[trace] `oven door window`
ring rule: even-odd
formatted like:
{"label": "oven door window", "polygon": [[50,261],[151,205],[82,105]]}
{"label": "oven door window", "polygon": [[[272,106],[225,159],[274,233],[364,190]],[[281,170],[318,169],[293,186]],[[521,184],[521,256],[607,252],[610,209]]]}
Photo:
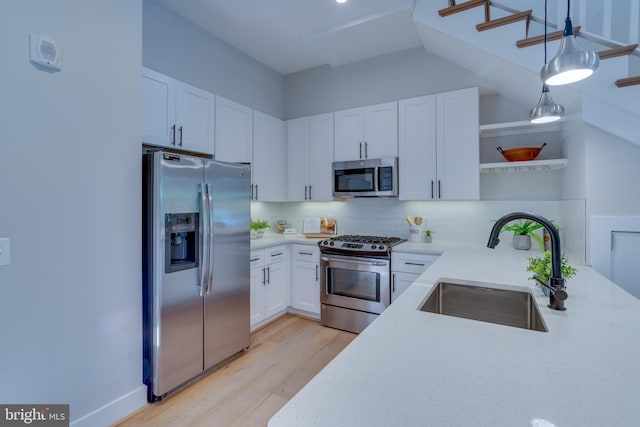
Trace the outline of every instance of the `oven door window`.
{"label": "oven door window", "polygon": [[363,168],[359,169],[355,169],[335,171],[335,192],[369,192],[375,190],[375,168]]}
{"label": "oven door window", "polygon": [[359,271],[350,270],[335,268],[327,268],[327,293],[329,294],[376,302],[380,302],[380,274],[375,272]]}

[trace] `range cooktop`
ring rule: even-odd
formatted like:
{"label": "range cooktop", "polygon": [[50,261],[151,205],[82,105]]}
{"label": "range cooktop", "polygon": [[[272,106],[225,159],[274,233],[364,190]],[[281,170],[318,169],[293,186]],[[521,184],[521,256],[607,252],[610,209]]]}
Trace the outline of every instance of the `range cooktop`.
{"label": "range cooktop", "polygon": [[338,250],[341,252],[353,252],[354,254],[363,253],[382,253],[389,252],[393,246],[394,246],[407,240],[396,237],[370,236],[356,235],[339,235],[326,240],[320,241],[319,245],[321,249],[330,250]]}

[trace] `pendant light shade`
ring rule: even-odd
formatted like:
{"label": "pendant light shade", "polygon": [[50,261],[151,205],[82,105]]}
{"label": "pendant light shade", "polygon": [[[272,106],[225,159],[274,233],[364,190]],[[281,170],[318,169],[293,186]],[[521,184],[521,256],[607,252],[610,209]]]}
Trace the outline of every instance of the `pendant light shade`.
{"label": "pendant light shade", "polygon": [[571,20],[567,15],[565,22],[565,27],[559,50],[555,57],[544,66],[540,72],[540,79],[547,85],[562,85],[572,83],[588,77],[599,67],[599,56],[594,52],[585,50],[579,47],[573,32]]}
{"label": "pendant light shade", "polygon": [[564,116],[564,108],[562,105],[555,103],[551,97],[548,86],[543,84],[542,93],[540,99],[536,106],[529,111],[529,119],[531,123],[547,123],[559,120]]}

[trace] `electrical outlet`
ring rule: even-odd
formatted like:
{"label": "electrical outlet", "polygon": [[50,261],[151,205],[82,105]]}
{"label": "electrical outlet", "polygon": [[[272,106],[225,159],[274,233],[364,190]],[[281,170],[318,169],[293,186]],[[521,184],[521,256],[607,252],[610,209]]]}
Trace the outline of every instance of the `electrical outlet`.
{"label": "electrical outlet", "polygon": [[10,262],[10,239],[8,238],[0,238],[0,265],[8,265]]}

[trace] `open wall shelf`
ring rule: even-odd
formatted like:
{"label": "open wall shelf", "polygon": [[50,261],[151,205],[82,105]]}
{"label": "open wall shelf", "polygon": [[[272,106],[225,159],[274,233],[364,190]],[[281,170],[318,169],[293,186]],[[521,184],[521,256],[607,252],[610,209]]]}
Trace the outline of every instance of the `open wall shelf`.
{"label": "open wall shelf", "polygon": [[488,163],[480,164],[480,173],[494,173],[517,172],[526,172],[547,171],[560,169],[566,167],[568,163],[568,159],[552,159],[548,160],[537,160],[531,161],[509,162]]}
{"label": "open wall shelf", "polygon": [[480,125],[480,138],[488,138],[498,136],[521,135],[531,133],[554,132],[560,130],[563,123],[563,121],[559,121],[543,124],[533,124],[528,121],[517,121],[513,122],[509,122],[489,124]]}

